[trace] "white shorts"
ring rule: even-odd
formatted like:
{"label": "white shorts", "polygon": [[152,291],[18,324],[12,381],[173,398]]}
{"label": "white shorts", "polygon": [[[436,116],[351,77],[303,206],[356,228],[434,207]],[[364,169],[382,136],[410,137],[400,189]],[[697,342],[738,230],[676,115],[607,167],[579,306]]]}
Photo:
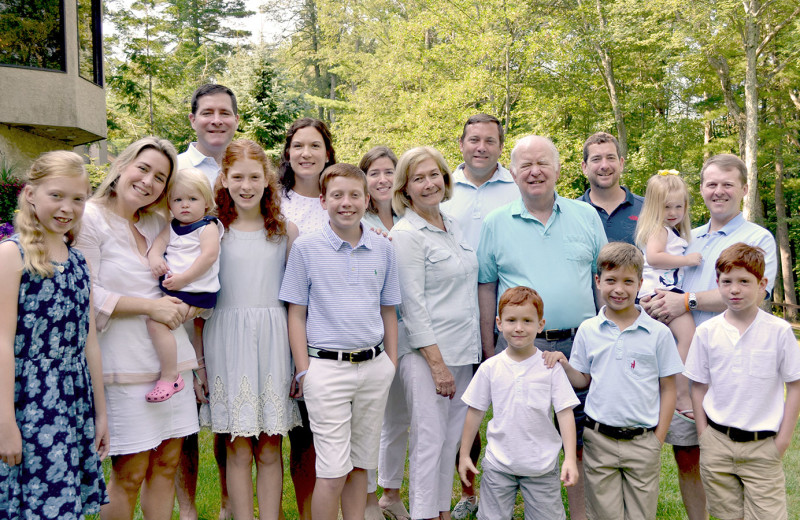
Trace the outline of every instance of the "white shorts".
{"label": "white shorts", "polygon": [[139,453],[155,449],[165,440],[184,437],[199,432],[199,427],[196,400],[192,382],[192,372],[188,370],[180,373],[186,383],[184,389],[176,393],[168,400],[158,403],[148,403],[144,396],[153,388],[154,382],[131,384],[105,384],[105,392],[110,440],[110,455],[123,455]]}
{"label": "white shorts", "polygon": [[388,355],[384,353],[373,359],[359,363],[311,358],[308,370],[303,381],[303,389],[316,451],[316,474],[322,478],[338,478],[346,475],[354,468],[377,469],[381,426],[390,384],[394,375],[395,367]]}

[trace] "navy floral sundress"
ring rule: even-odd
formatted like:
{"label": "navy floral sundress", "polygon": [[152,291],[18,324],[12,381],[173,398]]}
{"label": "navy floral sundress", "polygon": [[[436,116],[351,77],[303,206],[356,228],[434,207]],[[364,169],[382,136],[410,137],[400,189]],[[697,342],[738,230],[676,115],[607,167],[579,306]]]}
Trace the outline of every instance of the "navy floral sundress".
{"label": "navy floral sundress", "polygon": [[[14,398],[17,424],[21,431],[23,455],[22,464],[11,467],[0,461],[0,516],[11,519],[79,519],[85,515],[99,512],[100,505],[108,502],[100,459],[94,448],[95,436],[93,394],[89,371],[84,351],[88,332],[90,307],[90,270],[81,252],[70,247],[68,260],[64,263],[57,263],[54,277],[44,278],[23,271],[19,291],[17,328],[14,345],[15,359],[15,377]],[[19,244],[17,235],[9,239]]]}

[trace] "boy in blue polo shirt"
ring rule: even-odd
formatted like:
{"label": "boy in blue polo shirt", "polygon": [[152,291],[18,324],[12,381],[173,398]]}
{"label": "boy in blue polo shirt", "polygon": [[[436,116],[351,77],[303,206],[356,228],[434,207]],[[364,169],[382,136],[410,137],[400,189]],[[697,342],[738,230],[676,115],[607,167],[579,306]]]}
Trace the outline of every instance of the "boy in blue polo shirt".
{"label": "boy in blue polo shirt", "polygon": [[661,448],[672,417],[676,401],[675,375],[684,371],[672,334],[666,326],[649,317],[635,302],[641,283],[644,259],[637,248],[627,243],[612,242],[602,248],[598,257],[595,280],[604,305],[596,317],[584,321],[577,331],[569,363],[561,352],[545,352],[545,363],[551,366],[560,361],[573,387],[589,389],[585,409],[584,447],[585,489],[587,516],[591,519],[655,519],[657,508]]}
{"label": "boy in blue polo shirt", "polygon": [[341,163],[328,167],[320,177],[321,201],[331,220],[320,232],[299,237],[292,246],[279,297],[288,303],[289,340],[296,369],[297,396],[304,395],[314,439],[317,476],[310,509],[315,520],[336,520],[340,502],[344,520],[363,520],[366,502],[367,470],[377,468],[381,424],[389,388],[397,361],[397,324],[395,308],[401,301],[394,250],[387,238],[363,230],[361,222],[369,199],[365,174],[355,166]]}

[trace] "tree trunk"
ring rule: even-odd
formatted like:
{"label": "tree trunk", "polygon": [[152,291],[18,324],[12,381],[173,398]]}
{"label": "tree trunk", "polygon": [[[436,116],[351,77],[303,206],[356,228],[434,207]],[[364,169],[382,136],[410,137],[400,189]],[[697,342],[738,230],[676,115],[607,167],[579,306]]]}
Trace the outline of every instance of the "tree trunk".
{"label": "tree trunk", "polygon": [[[784,165],[782,153],[783,143],[783,135],[776,143],[775,158],[775,195],[776,217],[776,232],[779,251],[784,292],[783,302],[797,306],[797,298],[793,268],[791,243],[789,237],[787,218],[786,203],[783,190],[784,170]],[[787,308],[785,314],[786,320],[793,321],[797,320],[797,310],[793,308]],[[783,118],[779,111],[777,119],[779,127],[783,128]],[[779,285],[776,279],[775,286]]]}
{"label": "tree trunk", "polygon": [[760,5],[760,0],[750,0],[745,3],[744,46],[746,58],[745,87],[745,137],[744,158],[747,168],[747,174],[749,190],[744,202],[744,217],[752,222],[763,223],[763,218],[759,197],[758,182],[758,164],[757,160],[758,144],[758,99],[757,66],[759,38],[759,26],[756,18]]}

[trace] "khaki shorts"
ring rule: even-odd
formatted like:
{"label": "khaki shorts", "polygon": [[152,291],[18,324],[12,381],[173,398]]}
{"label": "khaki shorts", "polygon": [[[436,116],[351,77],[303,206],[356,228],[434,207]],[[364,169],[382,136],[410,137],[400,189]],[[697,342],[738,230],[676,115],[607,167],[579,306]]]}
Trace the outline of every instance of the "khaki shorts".
{"label": "khaki shorts", "polygon": [[760,519],[779,520],[787,518],[787,510],[784,473],[781,459],[773,438],[749,442],[735,442],[724,434],[708,426],[699,439],[700,445],[700,474],[707,499],[709,513],[721,519]]}
{"label": "khaki shorts", "polygon": [[661,443],[652,430],[630,440],[617,440],[591,429],[585,428],[583,435],[584,442],[583,461],[585,476],[584,484],[587,516],[593,520],[638,520],[655,518],[658,504]]}

